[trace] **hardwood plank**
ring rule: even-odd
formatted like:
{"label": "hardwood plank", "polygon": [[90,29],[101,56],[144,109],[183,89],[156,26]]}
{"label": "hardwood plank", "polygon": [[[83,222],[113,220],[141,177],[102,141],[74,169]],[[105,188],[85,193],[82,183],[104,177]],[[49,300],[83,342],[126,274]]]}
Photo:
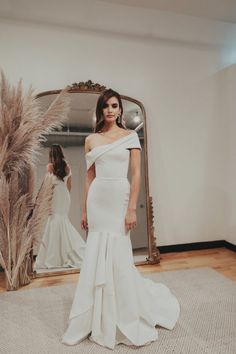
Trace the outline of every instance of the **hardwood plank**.
{"label": "hardwood plank", "polygon": [[[236,253],[225,248],[215,248],[213,249],[209,249],[171,253],[166,253],[161,255],[161,263],[157,265],[146,265],[138,266],[139,271],[144,274],[147,272],[154,272],[171,271],[183,269],[189,269],[205,267],[209,267],[215,270],[231,280],[236,281]],[[33,279],[30,284],[20,289],[20,291],[28,289],[58,285],[63,284],[76,283],[80,274],[70,274],[68,275],[61,275],[49,277]],[[5,292],[5,280],[4,273],[0,273],[0,292]]]}

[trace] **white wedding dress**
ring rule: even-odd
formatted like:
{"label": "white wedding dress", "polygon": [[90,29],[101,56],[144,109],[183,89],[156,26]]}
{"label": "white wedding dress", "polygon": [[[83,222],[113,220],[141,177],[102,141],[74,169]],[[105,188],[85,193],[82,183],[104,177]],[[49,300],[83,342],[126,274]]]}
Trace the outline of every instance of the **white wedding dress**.
{"label": "white wedding dress", "polygon": [[158,338],[158,332],[154,325],[159,325],[169,329],[173,328],[178,318],[180,309],[178,301],[166,286],[142,277],[134,265],[130,237],[129,233],[126,233],[124,221],[129,199],[130,187],[127,177],[130,149],[135,148],[141,149],[136,131],[109,144],[96,147],[86,154],[87,170],[95,163],[96,177],[92,182],[89,189],[87,201],[87,211],[89,230],[85,254],[73,303],[71,308],[69,326],[61,342],[70,346],[78,343],[89,336],[90,340],[112,349],[119,343],[130,345],[140,346],[150,343]]}
{"label": "white wedding dress", "polygon": [[54,187],[52,203],[52,213],[48,218],[35,264],[35,269],[49,268],[80,267],[83,259],[85,248],[85,243],[83,239],[71,223],[68,217],[71,199],[70,198],[70,194],[67,187],[67,180],[71,174],[71,173],[64,177],[64,181],[60,180],[54,175],[52,175]]}

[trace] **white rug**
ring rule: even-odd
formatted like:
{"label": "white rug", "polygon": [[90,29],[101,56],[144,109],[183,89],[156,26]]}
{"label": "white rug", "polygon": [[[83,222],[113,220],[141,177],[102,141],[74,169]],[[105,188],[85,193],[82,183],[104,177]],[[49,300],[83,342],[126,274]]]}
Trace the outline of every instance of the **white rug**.
{"label": "white rug", "polygon": [[[174,271],[161,273],[145,274],[145,276],[168,285],[180,301],[181,309],[181,314],[178,322],[174,330],[170,331],[158,327],[159,339],[148,346],[138,348],[119,345],[114,349],[113,353],[137,353],[142,354],[146,353],[165,354],[236,354],[236,283],[228,279],[209,268]],[[76,284],[71,284],[44,288],[4,293],[0,294],[0,354],[7,354],[101,354],[112,353],[112,351],[95,344],[87,340],[74,347],[64,346],[59,342],[66,326]]]}

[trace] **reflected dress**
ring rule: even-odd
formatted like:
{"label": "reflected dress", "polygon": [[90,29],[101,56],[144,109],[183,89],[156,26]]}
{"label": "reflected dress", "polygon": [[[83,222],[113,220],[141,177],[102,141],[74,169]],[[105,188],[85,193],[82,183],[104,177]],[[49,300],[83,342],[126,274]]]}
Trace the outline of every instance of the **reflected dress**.
{"label": "reflected dress", "polygon": [[52,176],[54,187],[52,203],[52,213],[48,218],[44,231],[38,254],[35,263],[35,269],[69,267],[80,267],[83,259],[86,243],[71,223],[69,219],[69,212],[71,201],[70,194],[67,187],[67,179],[72,175],[70,173],[64,177],[64,182],[52,173]]}
{"label": "reflected dress", "polygon": [[78,343],[87,337],[94,342],[112,349],[119,343],[138,346],[150,343],[158,338],[158,332],[154,325],[159,325],[168,329],[172,329],[178,319],[180,308],[177,300],[166,286],[142,277],[134,265],[130,237],[130,233],[125,231],[125,218],[129,200],[130,186],[127,177],[129,163],[130,149],[136,148],[141,149],[137,132],[133,132],[109,144],[96,147],[86,154],[87,170],[95,163],[96,176],[90,185],[87,200],[87,214],[89,230],[85,254],[69,318],[69,325],[62,339],[62,344],[73,345]]}

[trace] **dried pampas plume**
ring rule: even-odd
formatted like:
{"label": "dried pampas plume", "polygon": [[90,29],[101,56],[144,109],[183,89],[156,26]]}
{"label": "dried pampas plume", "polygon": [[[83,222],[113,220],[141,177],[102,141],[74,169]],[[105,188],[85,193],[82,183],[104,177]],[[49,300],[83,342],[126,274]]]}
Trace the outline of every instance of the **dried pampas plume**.
{"label": "dried pampas plume", "polygon": [[63,90],[52,103],[45,113],[41,111],[38,103],[33,94],[32,87],[24,96],[21,80],[16,87],[11,87],[7,81],[3,72],[1,70],[0,85],[0,264],[4,268],[9,289],[17,289],[22,283],[27,282],[23,278],[28,274],[26,262],[30,259],[29,254],[31,251],[34,240],[36,240],[39,233],[50,210],[53,189],[53,185],[50,177],[46,178],[34,202],[33,198],[34,192],[34,166],[40,146],[40,141],[45,140],[44,135],[61,126],[67,117],[70,105],[70,99],[66,88]]}

